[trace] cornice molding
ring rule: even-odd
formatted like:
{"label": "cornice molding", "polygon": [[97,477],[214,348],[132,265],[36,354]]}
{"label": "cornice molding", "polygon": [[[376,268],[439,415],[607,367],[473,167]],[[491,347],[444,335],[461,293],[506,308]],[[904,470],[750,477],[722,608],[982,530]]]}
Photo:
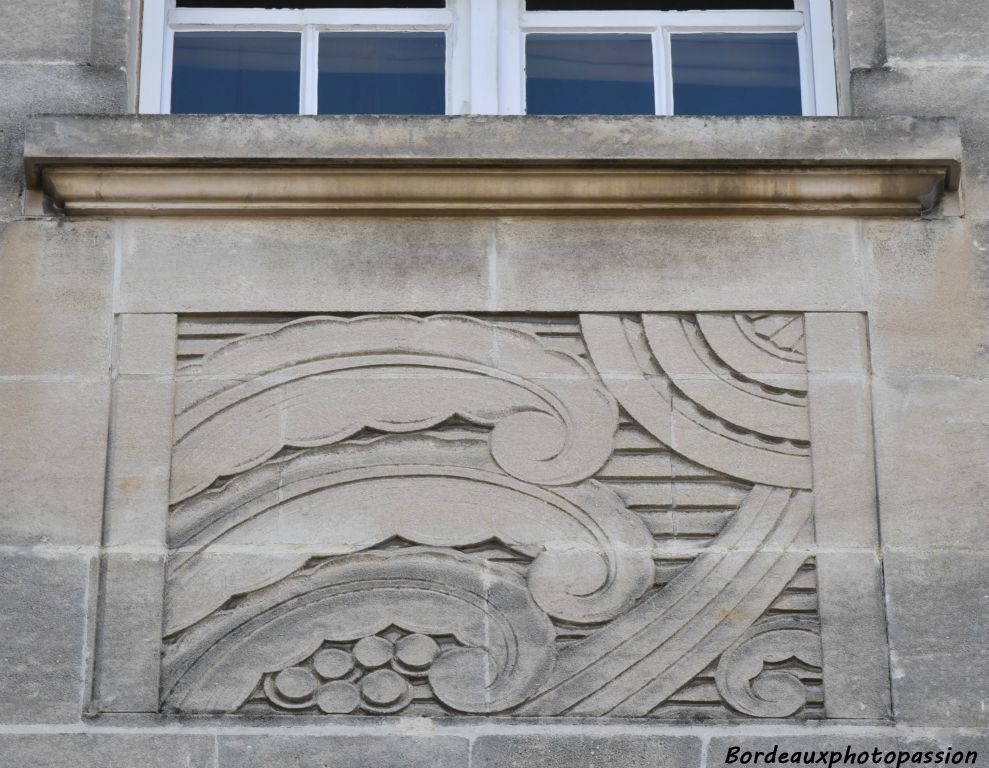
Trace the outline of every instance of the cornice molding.
{"label": "cornice molding", "polygon": [[24,153],[28,187],[42,190],[52,206],[71,216],[238,215],[517,215],[772,214],[913,216],[932,213],[959,186],[960,142],[954,120],[898,118],[890,120],[801,119],[595,118],[235,118],[145,116],[108,118],[48,116],[31,125]]}

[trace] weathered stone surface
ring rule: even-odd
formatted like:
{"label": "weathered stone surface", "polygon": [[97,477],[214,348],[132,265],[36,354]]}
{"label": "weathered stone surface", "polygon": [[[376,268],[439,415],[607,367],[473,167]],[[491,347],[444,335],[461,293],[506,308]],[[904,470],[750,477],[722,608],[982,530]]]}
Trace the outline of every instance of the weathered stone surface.
{"label": "weathered stone surface", "polygon": [[146,766],[150,768],[215,768],[215,739],[211,736],[130,734],[126,733],[102,734],[83,733],[79,734],[13,735],[0,735],[0,752],[11,766],[22,768],[129,768],[133,766]]}
{"label": "weathered stone surface", "polygon": [[0,29],[0,62],[32,62],[70,61],[82,63],[87,61],[90,51],[90,39],[93,5],[89,0],[51,0],[43,4],[29,4],[13,2],[4,6],[4,23]]}
{"label": "weathered stone surface", "polygon": [[989,725],[985,680],[989,679],[989,649],[984,641],[989,634],[989,597],[985,588],[989,580],[989,558],[982,549],[887,551],[885,557],[894,712],[898,722],[960,727]]}
{"label": "weathered stone surface", "polygon": [[873,549],[878,543],[872,419],[869,388],[869,368],[865,317],[857,313],[806,313],[804,321],[806,331],[810,430],[814,454],[815,526],[818,541],[823,549],[842,548]]}
{"label": "weathered stone surface", "polygon": [[[989,209],[989,118],[984,107],[989,95],[989,71],[984,63],[940,63],[934,66],[904,61],[893,70],[870,70],[854,73],[852,80],[853,113],[864,116],[876,116],[894,114],[935,115],[955,114],[960,120],[963,148],[963,196],[966,210],[977,217],[984,217]],[[981,36],[981,28],[976,24],[969,28],[974,36]],[[926,25],[923,29],[937,29]]]}
{"label": "weathered stone surface", "polygon": [[157,710],[161,643],[164,555],[134,555],[116,550],[103,556],[101,585],[103,605],[100,621],[92,705],[98,712],[145,712]]}
{"label": "weathered stone surface", "polygon": [[604,311],[793,310],[854,310],[862,308],[861,281],[851,277],[861,274],[861,256],[855,243],[854,224],[846,219],[791,220],[779,218],[770,226],[744,218],[560,219],[515,219],[499,220],[497,228],[497,307],[504,311]]}
{"label": "weathered stone surface", "polygon": [[699,737],[687,737],[614,735],[609,736],[559,735],[503,735],[481,736],[474,742],[471,754],[471,768],[525,768],[536,765],[552,768],[605,768],[610,765],[630,768],[690,768],[701,765],[701,745]]}
{"label": "weathered stone surface", "polygon": [[881,563],[875,551],[818,551],[816,558],[816,572],[823,653],[824,683],[827,693],[824,707],[829,717],[842,719],[869,718],[880,720],[889,718],[892,713],[889,685],[889,667],[886,643],[886,615],[883,596]]}
{"label": "weathered stone surface", "polygon": [[110,117],[42,117],[33,122],[25,152],[32,173],[48,161],[70,157],[94,162],[110,160],[150,163],[195,162],[197,158],[242,163],[255,157],[263,163],[283,163],[287,160],[331,163],[377,160],[434,162],[449,159],[458,164],[515,161],[638,161],[662,164],[712,164],[757,162],[787,166],[842,164],[851,165],[958,159],[957,129],[952,119],[920,121],[907,117],[872,120],[776,117],[680,117],[400,116],[172,116],[145,115]]}
{"label": "weathered stone surface", "polygon": [[984,379],[961,379],[949,376],[919,376],[906,378],[884,378],[874,382],[878,480],[883,538],[885,545],[919,550],[946,547],[978,548],[989,545],[989,527],[986,523],[986,502],[989,492],[989,382]]}
{"label": "weathered stone surface", "polygon": [[[884,0],[843,0],[847,21],[849,63],[851,70],[872,68],[880,66],[885,62],[886,54],[885,48],[886,42]],[[842,3],[834,3],[835,13],[840,13]],[[835,18],[835,26],[841,25],[842,20]]]}
{"label": "weathered stone surface", "polygon": [[133,36],[139,28],[141,6],[131,0],[94,0],[90,50],[87,62],[97,67],[125,67],[128,62],[128,44],[136,47],[137,41],[129,38]]}
{"label": "weathered stone surface", "polygon": [[38,549],[19,552],[6,551],[0,554],[0,703],[0,723],[51,723],[78,721],[82,713],[85,676],[86,624],[95,587],[95,568],[90,556]]}
{"label": "weathered stone surface", "polygon": [[289,768],[321,768],[326,765],[335,768],[365,768],[369,766],[384,768],[468,768],[469,741],[460,737],[401,737],[368,735],[358,737],[282,736],[259,736],[219,737],[219,768],[265,768],[275,764]]}
{"label": "weathered stone surface", "polygon": [[871,221],[863,225],[871,263],[870,351],[872,368],[880,376],[931,375],[982,376],[989,372],[989,312],[989,270],[984,249],[989,245],[988,228],[984,225],[964,219],[893,224],[889,221]]}
{"label": "weathered stone surface", "polygon": [[48,221],[23,221],[0,227],[0,336],[3,340],[3,353],[0,357],[0,375],[81,375],[91,379],[108,376],[109,370],[111,317],[112,263],[110,225],[105,222],[78,222],[58,224]]}
{"label": "weathered stone surface", "polygon": [[120,310],[126,312],[169,312],[348,311],[422,311],[441,306],[448,309],[488,309],[490,289],[487,255],[493,243],[493,225],[490,221],[467,219],[329,219],[221,220],[137,220],[124,222]]}
{"label": "weathered stone surface", "polygon": [[[0,81],[5,85],[0,91],[0,217],[14,216],[21,212],[20,196],[24,186],[23,159],[24,122],[28,115],[40,113],[98,113],[122,111],[125,95],[125,73],[118,69],[107,69],[63,63],[0,63]],[[16,3],[20,7],[31,10],[35,6]],[[65,7],[76,6],[75,2],[65,2]],[[28,17],[33,18],[35,14],[27,9]],[[66,28],[71,30],[77,27],[71,23]]]}
{"label": "weathered stone surface", "polygon": [[966,0],[945,0],[939,4],[935,13],[925,0],[885,0],[886,34],[888,53],[892,62],[915,60],[922,63],[960,60],[987,61],[985,31],[989,24],[989,6],[979,2],[973,3]]}
{"label": "weathered stone surface", "polygon": [[0,495],[3,499],[0,509],[0,542],[12,543],[98,544],[101,530],[109,393],[109,381],[86,382],[39,380],[0,379]]}

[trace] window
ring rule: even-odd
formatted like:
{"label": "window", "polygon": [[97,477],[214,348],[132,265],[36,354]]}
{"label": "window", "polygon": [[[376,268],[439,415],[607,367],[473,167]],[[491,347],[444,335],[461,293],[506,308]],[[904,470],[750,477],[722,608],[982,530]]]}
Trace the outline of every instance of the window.
{"label": "window", "polygon": [[[283,114],[485,114],[834,115],[837,109],[829,0],[393,0],[387,5],[369,0],[265,0],[145,0],[140,101],[141,112]],[[268,8],[279,1],[293,7]]]}

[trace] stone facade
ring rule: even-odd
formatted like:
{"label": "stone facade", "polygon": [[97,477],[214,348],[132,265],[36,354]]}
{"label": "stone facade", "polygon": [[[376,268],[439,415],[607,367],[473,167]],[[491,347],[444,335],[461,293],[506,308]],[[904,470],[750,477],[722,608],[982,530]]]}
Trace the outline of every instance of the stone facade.
{"label": "stone facade", "polygon": [[220,118],[125,117],[135,102],[137,9],[125,0],[48,0],[40,6],[11,1],[0,26],[0,586],[0,766],[529,766],[724,766],[728,750],[975,750],[989,761],[989,523],[989,356],[987,12],[978,2],[835,1],[843,119]]}

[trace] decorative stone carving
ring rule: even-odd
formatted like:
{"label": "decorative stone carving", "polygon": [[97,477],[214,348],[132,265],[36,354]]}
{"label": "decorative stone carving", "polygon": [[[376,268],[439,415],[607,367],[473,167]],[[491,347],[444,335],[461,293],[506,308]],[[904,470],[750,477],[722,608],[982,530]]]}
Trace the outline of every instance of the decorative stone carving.
{"label": "decorative stone carving", "polygon": [[[377,315],[354,318],[320,317],[241,323],[217,317],[213,332],[183,336],[183,328],[209,320],[180,321],[161,689],[161,707],[167,712],[445,713],[654,717],[685,696],[706,696],[729,717],[813,716],[821,658],[814,591],[810,450],[802,315],[723,314],[562,315],[548,318]],[[773,617],[785,602],[788,619]]]}
{"label": "decorative stone carving", "polygon": [[730,707],[746,714],[758,717],[787,717],[800,710],[806,702],[806,691],[801,681],[794,673],[787,671],[764,671],[765,663],[780,663],[792,658],[819,671],[822,663],[820,641],[816,622],[799,618],[777,618],[759,622],[722,654],[718,667],[716,678],[718,689]]}

